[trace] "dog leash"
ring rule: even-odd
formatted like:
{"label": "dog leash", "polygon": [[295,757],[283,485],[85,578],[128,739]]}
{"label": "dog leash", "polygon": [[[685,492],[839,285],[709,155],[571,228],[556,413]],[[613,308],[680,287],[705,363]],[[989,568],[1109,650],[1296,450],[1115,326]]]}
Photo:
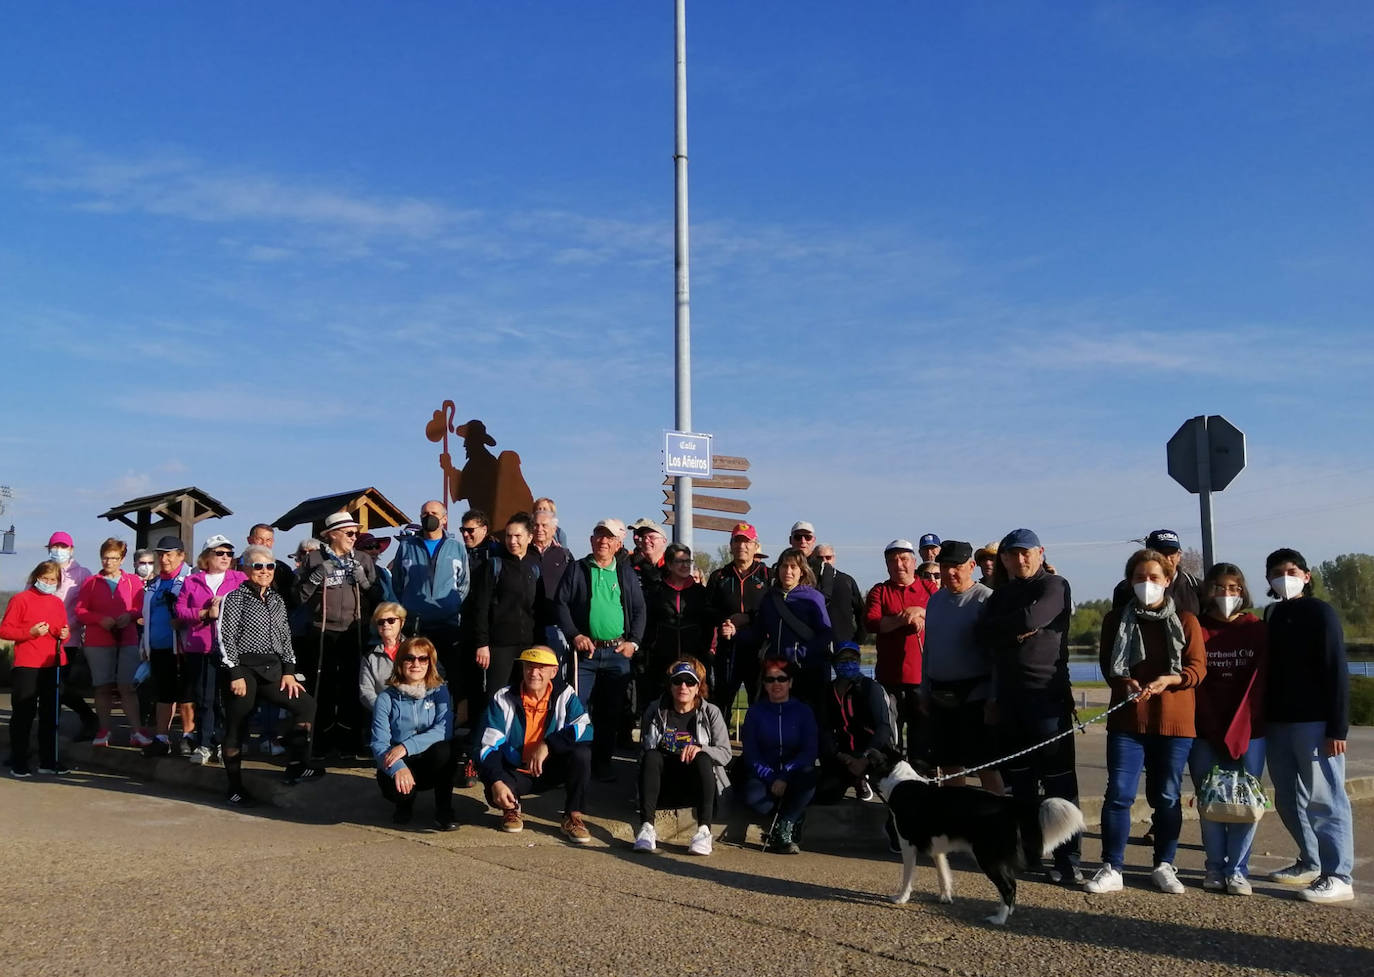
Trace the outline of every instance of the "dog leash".
{"label": "dog leash", "polygon": [[1127,698],[1090,720],[1072,722],[1069,728],[1039,743],[1002,758],[954,773],[930,778],[921,778],[927,782],[937,784],[953,779],[963,777],[996,767],[1034,752],[1065,737],[1070,736],[1076,731],[1085,733],[1087,726],[1104,720],[1113,713],[1136,700],[1142,693],[1133,691]]}

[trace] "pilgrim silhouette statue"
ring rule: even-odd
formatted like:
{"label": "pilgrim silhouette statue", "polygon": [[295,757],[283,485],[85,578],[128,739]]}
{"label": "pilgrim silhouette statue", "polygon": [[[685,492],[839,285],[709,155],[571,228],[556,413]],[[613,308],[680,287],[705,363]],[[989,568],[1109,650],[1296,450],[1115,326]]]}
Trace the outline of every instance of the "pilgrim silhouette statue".
{"label": "pilgrim silhouette statue", "polygon": [[[443,474],[443,500],[446,506],[452,501],[465,500],[470,508],[480,509],[486,513],[493,531],[499,531],[512,514],[533,509],[533,496],[522,474],[520,458],[516,452],[507,449],[495,456],[489,449],[497,444],[482,420],[472,419],[464,424],[454,426],[456,408],[453,401],[447,399],[426,425],[426,436],[431,442],[442,443],[439,465]],[[454,466],[449,447],[449,433],[462,437],[466,460],[461,469]]]}

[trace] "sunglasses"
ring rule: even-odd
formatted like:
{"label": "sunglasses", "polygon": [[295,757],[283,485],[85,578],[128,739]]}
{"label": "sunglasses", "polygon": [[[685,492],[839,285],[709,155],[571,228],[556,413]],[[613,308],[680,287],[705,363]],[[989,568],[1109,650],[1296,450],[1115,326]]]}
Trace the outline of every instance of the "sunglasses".
{"label": "sunglasses", "polygon": [[925,572],[918,574],[919,578],[930,580],[936,580],[940,579],[940,574],[938,573]]}
{"label": "sunglasses", "polygon": [[265,563],[255,562],[250,564],[249,565],[250,569],[256,571],[275,570],[275,563]]}
{"label": "sunglasses", "polygon": [[430,660],[427,655],[406,655],[401,657],[402,662],[407,664],[416,663],[427,664]]}
{"label": "sunglasses", "polygon": [[392,625],[400,623],[401,618],[393,617],[389,617],[385,618],[377,619],[376,623],[380,625]]}
{"label": "sunglasses", "polygon": [[791,681],[790,677],[785,675],[773,675],[771,676],[766,676],[761,680],[765,684],[777,684],[786,683]]}
{"label": "sunglasses", "polygon": [[813,539],[814,535],[810,533],[794,533],[791,538],[795,539],[808,540]]}
{"label": "sunglasses", "polygon": [[475,535],[479,527],[472,527],[470,528],[460,528],[460,534],[466,536],[471,535]]}
{"label": "sunglasses", "polygon": [[232,550],[215,550],[212,555],[218,557],[232,557],[234,554]]}
{"label": "sunglasses", "polygon": [[671,684],[675,686],[684,685],[688,685],[695,686],[699,684],[697,679],[693,676],[688,676],[684,675],[675,677],[671,680]]}
{"label": "sunglasses", "polygon": [[359,535],[358,531],[354,530],[347,530],[343,531],[343,535],[348,538],[355,538]]}

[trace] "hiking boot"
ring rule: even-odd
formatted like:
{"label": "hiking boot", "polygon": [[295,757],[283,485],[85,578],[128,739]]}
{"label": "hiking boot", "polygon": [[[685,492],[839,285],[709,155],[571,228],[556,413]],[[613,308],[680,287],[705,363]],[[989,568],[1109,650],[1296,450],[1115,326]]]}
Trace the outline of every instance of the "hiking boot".
{"label": "hiking boot", "polygon": [[515,807],[501,811],[501,821],[499,826],[499,830],[506,833],[520,833],[523,829],[523,819],[522,814],[519,808]]}
{"label": "hiking boot", "polygon": [[1320,878],[1320,870],[1314,867],[1306,867],[1300,862],[1296,862],[1291,865],[1268,874],[1268,880],[1281,884],[1295,886],[1309,886]]}
{"label": "hiking boot", "polygon": [[643,853],[654,852],[656,848],[656,842],[657,838],[655,825],[651,822],[646,821],[641,824],[633,844],[633,851]]}
{"label": "hiking boot", "polygon": [[789,821],[779,820],[765,847],[766,851],[781,854],[800,854],[800,849],[793,837],[793,823]]}
{"label": "hiking boot", "polygon": [[1151,874],[1152,883],[1162,892],[1170,894],[1183,894],[1186,888],[1178,878],[1175,867],[1170,862],[1160,862],[1154,869]]}
{"label": "hiking boot", "polygon": [[707,825],[700,825],[692,837],[688,846],[688,854],[696,856],[707,856],[712,853],[713,841],[711,828]]}
{"label": "hiking boot", "polygon": [[1320,903],[1334,903],[1352,901],[1354,897],[1352,884],[1334,876],[1321,876],[1308,887],[1299,892],[1299,897],[1306,901]]}
{"label": "hiking boot", "polygon": [[175,752],[177,755],[189,757],[195,752],[196,746],[194,738],[190,735],[183,735],[177,742]]}
{"label": "hiking boot", "polygon": [[582,819],[580,812],[569,812],[564,818],[561,825],[561,830],[567,839],[575,844],[584,845],[591,841],[591,836]]}

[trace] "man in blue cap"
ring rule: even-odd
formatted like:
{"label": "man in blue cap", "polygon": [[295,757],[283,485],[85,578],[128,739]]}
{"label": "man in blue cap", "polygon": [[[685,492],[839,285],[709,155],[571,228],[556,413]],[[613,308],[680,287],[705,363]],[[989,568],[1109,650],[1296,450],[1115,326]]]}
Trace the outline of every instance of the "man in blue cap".
{"label": "man in blue cap", "polygon": [[937,562],[942,543],[941,539],[936,533],[928,533],[921,536],[918,542],[918,550],[921,563],[932,563]]}
{"label": "man in blue cap", "polygon": [[[983,614],[975,628],[975,636],[992,655],[993,677],[988,711],[997,718],[999,754],[1007,755],[1038,744],[1070,728],[1073,705],[1068,669],[1068,631],[1072,610],[1070,586],[1064,577],[1046,570],[1043,547],[1034,531],[1023,528],[1008,533],[999,543],[998,556],[1005,579],[985,602]],[[1022,821],[1022,838],[1039,838],[1037,823],[1041,787],[1046,797],[1060,797],[1077,805],[1078,795],[1073,736],[1068,736],[1006,764],[1002,771]],[[1082,881],[1078,836],[1053,851],[1054,866],[1046,872],[1050,881],[1076,884]],[[1027,869],[1040,868],[1041,852],[1025,851]]]}
{"label": "man in blue cap", "polygon": [[[1196,616],[1200,614],[1200,581],[1180,567],[1183,554],[1180,537],[1177,532],[1169,529],[1158,529],[1148,534],[1145,543],[1146,548],[1158,552],[1174,568],[1174,575],[1166,590],[1166,596],[1172,598],[1177,612],[1188,611]],[[1134,599],[1131,581],[1123,579],[1115,587],[1112,597],[1113,610],[1120,611]]]}

